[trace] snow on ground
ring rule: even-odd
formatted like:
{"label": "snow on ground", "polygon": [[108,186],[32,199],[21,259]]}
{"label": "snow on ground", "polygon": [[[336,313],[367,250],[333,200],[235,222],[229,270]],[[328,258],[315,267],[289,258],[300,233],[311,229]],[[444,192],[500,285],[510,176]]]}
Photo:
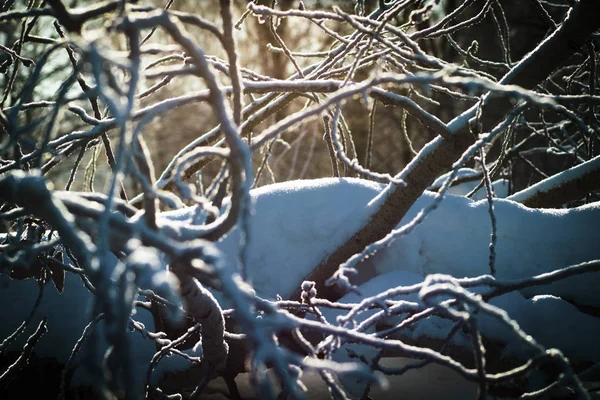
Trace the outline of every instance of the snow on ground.
{"label": "snow on ground", "polygon": [[[368,203],[381,191],[382,185],[359,179],[326,179],[296,181],[266,186],[251,192],[255,203],[255,213],[251,223],[248,273],[254,287],[259,295],[274,298],[277,294],[287,299],[299,286],[312,269],[366,221],[373,207]],[[600,230],[596,229],[600,221],[600,204],[572,209],[531,209],[511,201],[496,199],[494,203],[497,222],[496,269],[498,278],[507,279],[524,278],[600,257]],[[368,276],[394,270],[406,270],[422,275],[444,273],[459,277],[476,276],[489,273],[489,246],[491,226],[487,200],[474,201],[461,196],[447,195],[438,208],[408,235],[393,242],[390,247],[372,257],[361,267]],[[563,296],[582,304],[600,306],[600,298],[595,291],[600,279],[597,273],[592,280],[589,275],[571,279],[541,292]],[[239,235],[236,229],[217,245],[221,251],[230,257],[230,265],[237,252]],[[407,223],[423,208],[433,201],[434,194],[426,191],[400,223]],[[196,212],[192,208],[164,214],[164,218],[173,218],[185,223],[186,217],[191,218]],[[577,285],[578,290],[572,291],[573,285]]]}
{"label": "snow on ground", "polygon": [[[261,187],[251,192],[254,203],[254,215],[250,223],[248,271],[252,284],[259,295],[274,298],[279,294],[284,298],[289,298],[312,269],[336,247],[342,244],[349,233],[359,228],[368,216],[363,210],[371,199],[381,190],[382,185],[365,180],[351,179],[321,179],[317,180],[294,181]],[[232,266],[238,253],[239,232],[237,228],[216,246],[228,257],[228,261]],[[194,208],[163,213],[163,218],[180,220],[184,224],[196,214]]]}
{"label": "snow on ground", "polygon": [[[91,296],[79,278],[70,273],[66,273],[63,294],[59,294],[52,284],[47,285],[44,290],[43,299],[33,320],[26,334],[22,335],[16,342],[14,348],[22,346],[44,316],[48,317],[47,325],[49,330],[36,345],[36,353],[42,357],[55,356],[59,362],[66,362],[73,346],[81,335],[90,318]],[[38,283],[30,279],[26,280],[12,280],[4,275],[0,275],[0,301],[3,305],[0,314],[0,338],[3,340],[15,330],[16,330],[32,309],[39,291]]]}
{"label": "snow on ground", "polygon": [[[374,199],[384,186],[363,180],[326,178],[317,180],[296,181],[272,185],[251,191],[255,209],[251,222],[247,269],[257,294],[268,298],[289,297],[317,264],[367,220],[374,207]],[[448,195],[432,213],[408,235],[400,238],[360,266],[363,282],[376,275],[385,277],[360,288],[378,291],[384,286],[406,285],[433,273],[449,274],[459,278],[489,273],[489,244],[491,229],[487,200],[473,201],[462,196]],[[496,199],[494,203],[497,222],[496,267],[498,278],[507,279],[523,278],[581,262],[600,258],[600,206],[596,204],[575,209],[545,210],[530,209],[508,200]],[[523,292],[529,299],[516,292],[497,298],[492,303],[509,310],[526,331],[548,346],[560,346],[570,357],[600,360],[600,356],[590,341],[600,333],[597,319],[582,313],[559,297],[582,304],[600,307],[600,296],[597,291],[600,281],[599,274],[589,274],[547,287]],[[15,345],[21,345],[43,315],[47,316],[49,331],[39,342],[35,350],[42,356],[54,356],[63,363],[89,320],[90,295],[76,276],[68,273],[64,292],[60,296],[52,286],[47,286],[43,301],[29,330]],[[0,339],[8,336],[28,314],[38,293],[37,284],[32,281],[12,281],[4,276],[0,282],[0,302],[14,306],[3,308],[0,314]],[[154,349],[154,343],[141,339],[139,332],[129,335],[134,342],[140,380]],[[239,232],[235,230],[218,244],[232,268],[239,241]],[[162,214],[159,223],[163,220],[183,224],[196,213],[192,208]],[[433,200],[434,194],[426,191],[401,222],[406,223]],[[431,325],[429,333],[423,324],[414,334],[435,335],[443,333],[443,327]],[[139,311],[139,318],[151,331],[153,325],[148,312]],[[503,338],[502,330],[489,322],[489,334]]]}
{"label": "snow on ground", "polygon": [[[600,259],[600,229],[600,208],[599,204],[571,209],[531,209],[507,200],[497,199],[494,203],[497,226],[497,235],[495,267],[498,279],[520,279],[591,260]],[[408,235],[395,241],[386,251],[374,256],[372,261],[378,274],[393,270],[406,270],[425,275],[436,273],[448,274],[458,278],[489,274],[489,247],[491,227],[487,200],[470,201],[460,196],[447,196],[441,203],[439,207]],[[595,273],[567,279],[550,287],[527,290],[528,296],[537,293],[557,295],[584,305],[600,307],[600,297],[596,289],[600,283],[600,274]],[[406,222],[413,218],[419,210],[431,202],[433,195],[426,192],[410,210],[402,222]]]}

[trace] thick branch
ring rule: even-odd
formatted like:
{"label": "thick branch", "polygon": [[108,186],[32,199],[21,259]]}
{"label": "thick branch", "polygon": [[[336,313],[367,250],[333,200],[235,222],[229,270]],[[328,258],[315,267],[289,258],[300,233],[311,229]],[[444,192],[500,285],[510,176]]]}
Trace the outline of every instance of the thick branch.
{"label": "thick branch", "polygon": [[93,272],[91,265],[91,256],[95,249],[90,237],[83,232],[75,228],[73,215],[56,198],[47,187],[45,179],[41,176],[33,174],[27,174],[22,171],[16,171],[6,174],[0,181],[0,200],[21,206],[28,212],[48,222],[59,234],[64,244],[71,249],[77,259],[89,272]]}
{"label": "thick branch", "polygon": [[543,180],[538,183],[508,197],[508,199],[519,202],[529,207],[538,208],[552,208],[559,207],[570,201],[578,199],[584,196],[588,193],[600,187],[600,155],[586,162]]}
{"label": "thick branch", "polygon": [[[469,119],[473,118],[477,110],[475,106],[450,122],[448,128],[453,134],[452,138],[446,139],[439,136],[424,147],[418,156],[400,173],[399,177],[406,182],[406,186],[388,187],[381,195],[386,197],[380,208],[372,217],[369,222],[324,260],[306,279],[317,282],[321,294],[330,299],[336,297],[335,291],[325,287],[325,281],[337,270],[338,266],[353,255],[362,251],[367,245],[383,238],[401,221],[409,209],[436,177],[450,169],[452,165],[475,140],[469,129]],[[556,69],[572,56],[575,51],[585,44],[590,37],[600,26],[600,20],[596,17],[600,11],[600,3],[595,0],[581,0],[572,8],[563,24],[549,37],[515,66],[501,81],[502,84],[511,84],[530,89],[542,82]],[[484,130],[501,120],[514,107],[509,98],[491,98],[486,99],[482,120]],[[299,299],[300,294],[298,290],[293,297]]]}

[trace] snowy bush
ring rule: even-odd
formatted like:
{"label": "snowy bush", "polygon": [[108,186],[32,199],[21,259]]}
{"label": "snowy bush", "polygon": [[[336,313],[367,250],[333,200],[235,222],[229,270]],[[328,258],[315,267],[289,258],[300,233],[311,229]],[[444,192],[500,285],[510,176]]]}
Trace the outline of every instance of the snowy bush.
{"label": "snowy bush", "polygon": [[593,398],[598,392],[600,316],[600,170],[597,84],[600,4],[594,0],[542,2],[396,0],[392,1],[247,3],[220,0],[218,7],[194,2],[82,2],[68,7],[62,0],[27,3],[9,1],[0,5],[0,81],[4,86],[0,108],[0,356],[0,397],[25,398],[39,388],[26,383],[39,380],[49,398],[214,398],[216,390],[229,398],[484,398]]}

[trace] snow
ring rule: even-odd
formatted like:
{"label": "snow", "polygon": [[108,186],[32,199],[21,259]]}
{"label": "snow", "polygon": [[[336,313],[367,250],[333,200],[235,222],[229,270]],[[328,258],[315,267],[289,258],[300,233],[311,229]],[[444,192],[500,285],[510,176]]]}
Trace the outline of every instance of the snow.
{"label": "snow", "polygon": [[[560,298],[549,295],[538,295],[528,300],[518,293],[512,292],[491,300],[490,304],[503,309],[514,319],[515,319],[523,330],[541,344],[548,348],[558,348],[566,354],[571,361],[579,361],[600,360],[600,348],[597,344],[597,335],[600,331],[600,319],[581,312],[576,307]],[[483,333],[492,339],[501,342],[506,340],[511,336],[504,336],[501,328],[490,317],[482,317],[480,322]],[[505,356],[524,356],[522,350],[516,345],[505,349]]]}
{"label": "snow", "polygon": [[[255,204],[249,236],[248,274],[258,295],[274,299],[279,295],[286,299],[299,287],[303,279],[334,249],[341,244],[365,221],[375,207],[371,201],[381,192],[383,185],[364,180],[349,178],[324,178],[326,179],[295,181],[265,186],[250,193]],[[472,277],[489,273],[489,240],[491,229],[487,200],[473,201],[462,196],[448,195],[432,213],[408,235],[399,239],[361,265],[360,281],[392,270],[406,270],[423,276],[435,273],[443,273],[458,277]],[[594,228],[600,221],[600,204],[571,209],[530,209],[512,201],[495,199],[495,210],[497,221],[496,267],[498,278],[509,279],[524,278],[590,260],[600,258],[600,231]],[[594,275],[594,280],[587,276],[572,278],[543,289],[543,293],[558,295],[585,305],[600,306],[600,298],[594,289],[599,282],[598,275]],[[426,191],[410,210],[400,224],[407,223],[422,209],[433,201],[433,193]],[[216,245],[225,255],[235,255],[239,240],[235,230]],[[194,208],[164,213],[162,217],[183,222],[197,214]],[[573,291],[571,285],[577,285],[578,291]],[[530,296],[538,292],[529,290]]]}
{"label": "snow", "polygon": [[[289,182],[266,186],[250,192],[254,207],[250,225],[247,269],[250,280],[258,295],[268,298],[289,297],[313,268],[367,220],[376,207],[378,195],[382,194],[383,185],[359,179],[327,178]],[[378,293],[383,289],[420,283],[428,274],[441,273],[460,278],[489,274],[489,242],[491,226],[487,200],[478,201],[450,194],[411,233],[399,238],[361,264],[356,282],[363,296]],[[582,262],[600,258],[600,229],[600,203],[572,209],[530,209],[510,200],[494,198],[497,223],[496,265],[497,279],[516,279],[528,277]],[[506,310],[526,332],[546,346],[558,347],[574,360],[600,361],[600,351],[593,341],[600,331],[597,319],[578,311],[570,302],[600,308],[599,273],[589,273],[554,284],[507,294],[494,299],[490,303]],[[49,330],[35,348],[39,356],[52,356],[64,363],[90,318],[91,296],[77,276],[67,272],[64,293],[59,295],[51,285],[46,287],[43,301],[30,328],[12,347],[18,348],[43,316],[47,316]],[[0,285],[0,302],[16,306],[3,308],[1,313],[0,338],[8,336],[28,314],[38,293],[37,282],[8,280],[5,276]],[[142,382],[149,361],[155,351],[155,344],[136,331],[128,334],[132,341],[138,382]],[[194,207],[160,214],[158,225],[170,224],[174,231],[185,229],[192,219],[202,220],[201,214]],[[226,268],[237,268],[235,258],[238,253],[239,233],[237,228],[216,244],[224,255]],[[449,329],[445,320],[430,318],[417,326],[410,334],[440,337]],[[481,317],[481,329],[493,339],[507,340],[506,332],[494,321]],[[406,224],[422,209],[433,201],[435,193],[425,192],[400,223]],[[164,372],[174,369],[185,368],[187,364],[177,357],[162,359],[156,379]],[[153,322],[148,312],[141,310],[134,317],[153,331]],[[506,355],[518,354],[519,349],[507,343]],[[415,294],[404,299],[421,305],[419,297]],[[345,302],[357,302],[357,294],[344,297]],[[335,314],[327,315],[335,324]],[[218,300],[227,305],[221,295]]]}
{"label": "snow", "polygon": [[[92,298],[80,279],[72,273],[66,273],[63,294],[59,294],[55,288],[50,284],[45,287],[42,301],[36,313],[36,317],[31,323],[27,334],[23,334],[17,342],[18,347],[22,347],[26,339],[44,315],[48,316],[48,331],[36,345],[36,353],[42,357],[54,356],[61,362],[66,362],[73,346],[81,335],[83,330],[90,320],[92,302]],[[10,306],[2,307],[0,330],[0,338],[4,339],[18,327],[32,309],[39,291],[38,283],[30,279],[26,280],[19,280],[3,279],[2,286],[0,290],[0,299],[2,303]]]}
{"label": "snow", "polygon": [[[399,286],[408,286],[423,282],[423,276],[406,271],[391,271],[375,277],[363,284],[359,288],[360,294],[352,292],[338,300],[342,303],[351,304],[357,304],[368,298],[391,288]],[[359,344],[346,344],[334,353],[334,360],[339,362],[358,361],[357,355],[370,362],[376,356],[377,351],[371,347]],[[354,396],[361,397],[368,382],[355,377],[340,377],[340,381],[348,392]],[[338,319],[348,313],[339,310],[323,308],[321,310],[328,322],[335,325],[342,324],[342,320]],[[402,300],[413,303],[415,307],[419,307],[419,301],[418,292],[413,293],[393,300]],[[358,324],[379,311],[381,309],[375,309],[360,313],[353,321]],[[391,325],[400,318],[391,318],[385,320]],[[373,333],[375,329],[369,329],[367,333]]]}
{"label": "snow", "polygon": [[[497,221],[496,265],[497,279],[519,279],[566,267],[586,261],[600,258],[600,232],[595,228],[600,222],[600,209],[599,205],[569,209],[530,209],[512,201],[497,199],[494,204]],[[384,252],[376,254],[372,259],[377,274],[392,270],[401,269],[418,273],[423,276],[435,273],[444,273],[459,278],[489,274],[489,241],[491,229],[487,200],[471,201],[461,196],[450,195],[443,200],[437,209],[408,235],[397,240]],[[596,294],[600,278],[599,274],[589,274],[567,279],[550,287],[527,290],[528,295],[539,293],[553,294],[584,305],[600,306],[600,297]],[[407,222],[416,215],[418,211],[432,201],[433,195],[426,192],[414,205],[402,221]]]}
{"label": "snow", "polygon": [[[363,211],[368,203],[381,189],[383,185],[364,180],[327,178],[316,180],[294,181],[261,187],[251,192],[251,196],[254,203],[254,214],[250,225],[248,257],[247,267],[252,284],[259,295],[273,299],[278,295],[287,298],[299,287],[304,277],[337,246],[342,244],[349,233],[359,228],[368,216]],[[236,254],[239,241],[239,233],[237,229],[216,245],[221,252],[233,258]],[[177,220],[184,224],[196,214],[194,207],[183,210],[163,213],[162,218]],[[233,260],[229,259],[230,265],[233,269]]]}

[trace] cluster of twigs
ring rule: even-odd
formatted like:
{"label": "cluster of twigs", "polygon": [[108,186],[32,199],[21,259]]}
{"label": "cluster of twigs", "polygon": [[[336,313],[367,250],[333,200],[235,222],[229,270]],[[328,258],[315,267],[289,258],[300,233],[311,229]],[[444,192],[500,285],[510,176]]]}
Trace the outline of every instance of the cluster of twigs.
{"label": "cluster of twigs", "polygon": [[[317,369],[336,399],[348,397],[333,374],[347,372],[348,366],[331,361],[331,354],[348,341],[424,360],[406,368],[418,368],[429,362],[442,364],[479,384],[480,399],[487,395],[490,386],[520,378],[550,358],[562,371],[561,380],[528,396],[542,396],[556,385],[569,386],[583,399],[589,395],[561,352],[544,349],[487,300],[497,294],[597,269],[596,261],[521,282],[499,282],[490,277],[462,280],[436,276],[421,285],[394,289],[352,306],[336,303],[325,282],[344,284],[354,265],[420,223],[439,202],[461,166],[477,164],[481,173],[474,176],[487,191],[491,217],[494,222],[492,180],[502,176],[512,183],[517,201],[540,207],[593,201],[600,168],[597,147],[600,97],[596,96],[598,5],[594,0],[577,0],[570,6],[532,0],[546,26],[538,44],[519,63],[512,60],[510,28],[500,0],[466,0],[453,9],[444,9],[439,1],[398,0],[380,3],[367,15],[365,2],[358,1],[355,11],[313,10],[303,4],[286,10],[251,3],[236,23],[230,0],[219,1],[220,21],[215,24],[193,13],[178,11],[172,0],[163,8],[115,0],[71,10],[60,0],[31,1],[24,8],[5,1],[0,14],[0,23],[13,25],[18,33],[17,42],[1,46],[4,90],[0,105],[0,216],[5,232],[0,250],[0,273],[35,277],[41,281],[40,303],[46,281],[64,282],[64,271],[80,275],[95,298],[94,318],[81,340],[93,340],[94,324],[103,319],[112,350],[106,362],[103,355],[87,354],[85,366],[98,382],[122,397],[135,398],[126,332],[135,328],[161,347],[148,372],[166,353],[184,354],[175,347],[197,329],[174,341],[135,322],[132,309],[151,306],[137,297],[170,307],[169,318],[183,312],[201,326],[203,354],[193,396],[199,395],[207,382],[227,371],[228,342],[247,341],[252,345],[252,380],[264,396],[277,397],[265,366],[272,367],[285,392],[293,398],[305,397],[297,370]],[[246,247],[244,234],[239,247],[238,272],[225,269],[213,244],[237,226],[246,233],[250,214],[249,191],[271,167],[272,147],[287,131],[315,119],[321,120],[333,176],[358,176],[387,184],[385,201],[367,224],[314,270],[310,277],[324,299],[317,299],[310,283],[292,299],[272,302],[259,298],[237,276],[246,277]],[[143,135],[161,118],[181,106],[208,102],[218,124],[181,149],[163,171],[156,171]],[[401,172],[372,170],[378,104],[403,114],[399,130],[411,148],[415,130],[434,137]],[[246,29],[250,17],[267,25],[277,45],[269,51],[283,53],[294,71],[288,79],[275,79],[241,66],[234,31]],[[436,349],[409,345],[402,340],[401,330],[435,313],[456,322],[450,337],[463,327],[472,336],[472,368]],[[487,369],[484,343],[473,314],[479,312],[496,318],[536,351],[534,357],[508,370],[492,373]],[[308,22],[327,37],[328,48],[295,52],[277,32],[283,19]],[[99,145],[103,147],[110,171],[106,193],[71,191],[85,156],[95,152],[85,177],[92,188]],[[440,189],[438,198],[409,224],[395,228],[413,203],[437,176],[448,170],[454,171]],[[359,98],[361,111],[372,122],[363,154],[356,144],[343,105]],[[206,213],[199,225],[182,227],[159,218],[160,210],[196,203]],[[488,60],[478,57],[478,44],[469,35],[492,20],[496,30],[500,59]],[[55,93],[48,94],[38,89],[63,54],[70,65]],[[198,78],[206,89],[159,100],[161,91],[178,80]],[[216,41],[226,58],[206,54],[190,32],[191,28]],[[72,161],[67,183],[63,191],[51,188],[47,174]],[[202,190],[197,178],[214,159],[223,163],[208,189]],[[307,358],[276,344],[276,334],[290,331]],[[320,307],[347,308],[349,313],[335,325],[321,318]],[[411,316],[385,331],[367,333],[379,320],[407,313]],[[398,374],[404,372],[385,370],[377,361],[351,371],[376,382],[375,370]],[[235,307],[225,313],[204,286],[220,289]],[[264,121],[300,102],[303,107],[265,128]],[[398,295],[418,292],[426,307],[393,299]],[[490,286],[490,292],[481,299],[467,290],[475,285]],[[384,308],[358,324],[353,322],[358,314],[374,307]],[[224,315],[233,318],[241,334],[226,333]],[[22,352],[26,359],[42,332],[38,331]],[[19,366],[17,361],[0,378],[4,386]],[[494,228],[491,235],[490,273],[494,274]],[[63,375],[62,394],[72,372],[70,362]],[[227,212],[219,213],[224,196],[232,198]],[[435,55],[434,46],[447,46],[446,58]],[[159,389],[147,384],[146,396],[158,396]],[[539,185],[525,192],[532,172]],[[435,115],[443,112],[458,116],[448,122]],[[125,52],[110,47],[118,40],[125,44]],[[317,342],[306,340],[306,332],[317,332]],[[563,165],[556,169],[547,157],[555,157]],[[575,172],[557,178],[551,176],[568,169]],[[451,299],[435,303],[442,293]],[[316,315],[315,319],[300,318],[305,313]],[[518,174],[524,164],[530,171]],[[1,345],[4,353],[11,338]],[[172,275],[165,274],[165,260]]]}

